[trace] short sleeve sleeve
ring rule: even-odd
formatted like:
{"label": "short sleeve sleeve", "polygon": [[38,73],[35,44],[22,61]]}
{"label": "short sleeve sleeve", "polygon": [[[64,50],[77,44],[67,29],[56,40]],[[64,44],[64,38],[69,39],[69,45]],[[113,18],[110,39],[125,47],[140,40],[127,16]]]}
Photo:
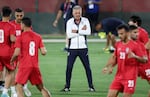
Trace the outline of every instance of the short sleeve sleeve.
{"label": "short sleeve sleeve", "polygon": [[16,27],[13,25],[11,25],[10,30],[10,35],[13,35],[11,34],[15,35]]}
{"label": "short sleeve sleeve", "polygon": [[44,44],[41,37],[40,36],[39,47],[40,48],[44,47]]}
{"label": "short sleeve sleeve", "polygon": [[16,39],[16,41],[14,47],[17,48],[21,48],[21,36],[18,36]]}
{"label": "short sleeve sleeve", "polygon": [[60,10],[63,11],[64,11],[64,3],[62,3],[60,7]]}

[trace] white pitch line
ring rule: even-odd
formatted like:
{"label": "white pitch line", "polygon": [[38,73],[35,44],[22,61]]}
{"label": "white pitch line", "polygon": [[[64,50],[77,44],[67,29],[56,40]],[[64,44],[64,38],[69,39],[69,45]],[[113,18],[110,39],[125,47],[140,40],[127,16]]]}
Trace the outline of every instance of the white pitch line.
{"label": "white pitch line", "polygon": [[[48,43],[63,42],[64,44],[65,40],[66,39],[43,39],[43,42]],[[88,42],[106,42],[106,39],[87,39]]]}

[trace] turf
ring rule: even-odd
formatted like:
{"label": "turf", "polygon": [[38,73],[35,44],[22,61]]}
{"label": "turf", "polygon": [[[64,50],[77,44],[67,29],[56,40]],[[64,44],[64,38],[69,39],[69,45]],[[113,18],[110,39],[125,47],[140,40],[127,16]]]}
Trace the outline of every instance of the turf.
{"label": "turf", "polygon": [[[108,90],[110,84],[113,79],[115,73],[115,69],[112,75],[105,75],[101,73],[101,71],[110,55],[103,52],[102,49],[104,47],[104,43],[88,43],[89,48],[89,52],[91,67],[93,75],[93,80],[96,91],[97,92],[88,92],[88,86],[84,69],[79,59],[76,60],[72,74],[71,88],[71,92],[65,93],[59,91],[64,87],[65,81],[65,75],[66,63],[67,53],[63,52],[62,50],[64,46],[64,43],[48,43],[44,44],[46,45],[48,52],[49,53],[45,56],[44,57],[40,55],[40,64],[41,70],[43,77],[45,87],[51,92],[52,96],[53,97],[106,97]],[[145,80],[138,79],[137,84],[136,90],[134,95],[132,96],[135,97],[147,97],[147,93],[149,88],[149,86]],[[41,95],[39,91],[34,87],[32,87],[29,83],[29,87],[31,91],[33,96],[31,97],[41,97]],[[122,94],[120,94],[120,97],[121,97]]]}

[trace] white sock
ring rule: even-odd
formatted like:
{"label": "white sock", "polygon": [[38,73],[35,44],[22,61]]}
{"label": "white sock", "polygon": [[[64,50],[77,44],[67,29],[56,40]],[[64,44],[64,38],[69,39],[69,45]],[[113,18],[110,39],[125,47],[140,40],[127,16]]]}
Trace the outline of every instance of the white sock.
{"label": "white sock", "polygon": [[2,93],[4,94],[8,93],[8,89],[4,88]]}
{"label": "white sock", "polygon": [[23,88],[26,89],[28,86],[28,84],[25,84]]}
{"label": "white sock", "polygon": [[16,93],[15,86],[11,86],[11,92]]}

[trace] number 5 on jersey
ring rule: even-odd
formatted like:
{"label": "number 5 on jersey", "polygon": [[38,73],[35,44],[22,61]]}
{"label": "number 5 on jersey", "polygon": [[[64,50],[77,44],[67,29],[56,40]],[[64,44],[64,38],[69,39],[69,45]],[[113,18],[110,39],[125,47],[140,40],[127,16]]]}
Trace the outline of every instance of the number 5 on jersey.
{"label": "number 5 on jersey", "polygon": [[35,54],[35,42],[34,41],[30,41],[29,46],[29,54],[30,56],[34,56]]}

